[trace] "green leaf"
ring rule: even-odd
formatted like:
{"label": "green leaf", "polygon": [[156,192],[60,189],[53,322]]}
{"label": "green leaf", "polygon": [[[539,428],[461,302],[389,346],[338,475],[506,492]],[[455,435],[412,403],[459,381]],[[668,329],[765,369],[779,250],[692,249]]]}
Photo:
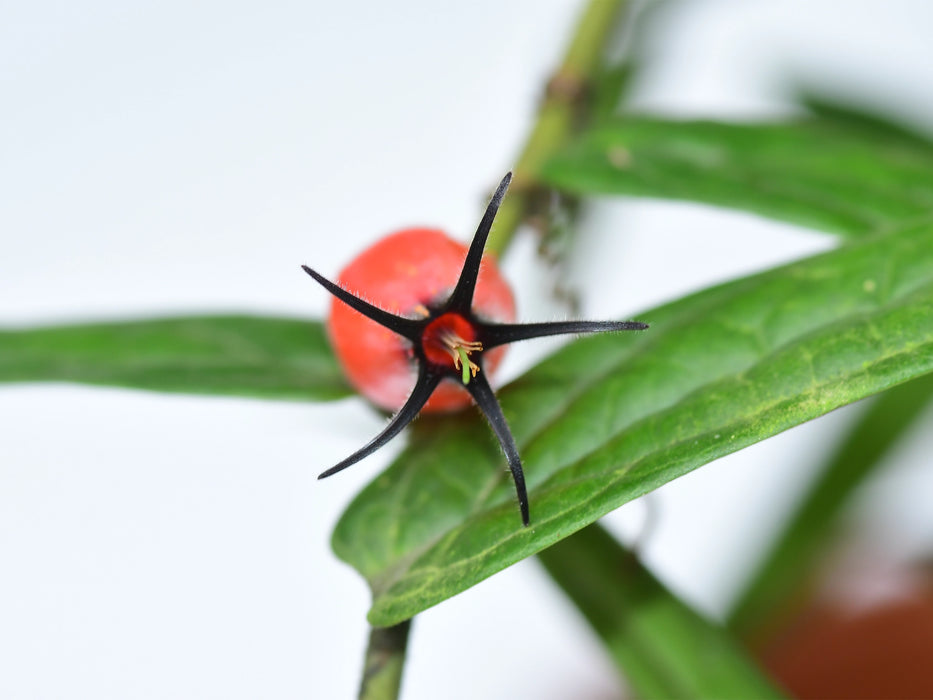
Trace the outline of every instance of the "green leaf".
{"label": "green leaf", "polygon": [[630,91],[632,83],[639,71],[640,67],[637,61],[631,59],[614,64],[606,64],[602,66],[595,76],[588,116],[591,121],[595,122],[609,120],[616,116],[626,94]]}
{"label": "green leaf", "polygon": [[849,504],[853,496],[884,463],[885,458],[933,400],[933,373],[894,388],[873,399],[847,433],[821,473],[769,549],[734,608],[728,624],[739,634],[750,641],[765,639],[785,620],[793,616],[793,609],[806,600],[808,584],[812,579],[821,555],[835,538],[845,506]]}
{"label": "green leaf", "polygon": [[322,324],[310,320],[243,316],[209,316],[140,320],[0,331],[0,382],[66,381],[174,392],[235,395],[265,398],[319,400],[342,398],[350,393],[326,340]]}
{"label": "green leaf", "polygon": [[640,698],[705,698],[736,699],[781,697],[744,651],[723,628],[706,620],[670,593],[632,554],[621,547],[605,530],[594,524],[541,552],[539,558],[554,580],[560,585],[603,640],[610,655]]}
{"label": "green leaf", "polygon": [[873,106],[854,106],[848,103],[832,99],[822,94],[817,94],[804,90],[799,92],[795,101],[812,113],[822,119],[846,126],[854,131],[859,131],[869,138],[881,138],[889,141],[898,140],[905,142],[909,147],[929,150],[931,143],[928,136],[910,127],[895,121],[890,117],[875,112]]}
{"label": "green leaf", "polygon": [[653,325],[643,333],[590,337],[572,343],[501,392],[501,402],[523,455],[531,502],[531,527],[522,528],[504,460],[489,430],[471,414],[419,421],[403,454],[358,496],[339,522],[333,540],[334,550],[368,579],[375,596],[369,619],[375,625],[391,625],[414,615],[584,527],[624,503],[706,463],[844,405],[933,370],[933,223],[924,223],[891,235],[859,240],[827,254],[716,287],[638,316]]}
{"label": "green leaf", "polygon": [[793,122],[763,124],[734,124],[703,121],[676,121],[625,116],[593,128],[549,161],[540,173],[541,181],[576,195],[620,194],[681,199],[741,209],[784,221],[855,237],[873,234],[933,213],[933,145],[916,139],[894,138],[884,129],[871,130],[846,119],[812,119]]}

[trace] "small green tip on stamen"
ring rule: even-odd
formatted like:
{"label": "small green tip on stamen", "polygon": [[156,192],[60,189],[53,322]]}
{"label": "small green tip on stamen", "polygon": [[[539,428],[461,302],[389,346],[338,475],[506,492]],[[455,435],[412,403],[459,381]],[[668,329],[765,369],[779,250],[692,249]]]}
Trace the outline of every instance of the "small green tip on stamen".
{"label": "small green tip on stamen", "polygon": [[462,370],[462,381],[464,385],[468,385],[471,375],[469,355],[466,349],[459,345],[456,350],[460,358],[460,362]]}

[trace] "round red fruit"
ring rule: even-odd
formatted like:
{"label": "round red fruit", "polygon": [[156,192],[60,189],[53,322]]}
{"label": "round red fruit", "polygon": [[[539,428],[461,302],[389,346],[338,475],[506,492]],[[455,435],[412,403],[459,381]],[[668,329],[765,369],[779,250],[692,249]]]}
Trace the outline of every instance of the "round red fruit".
{"label": "round red fruit", "polygon": [[[412,318],[424,318],[445,301],[457,283],[468,249],[466,245],[450,238],[440,230],[415,228],[388,235],[359,255],[339,274],[339,285],[387,311]],[[395,411],[405,402],[415,383],[416,369],[411,342],[366,317],[334,297],[328,324],[328,331],[338,359],[353,386],[375,404],[389,411]],[[494,259],[485,255],[474,294],[472,311],[479,318],[490,321],[511,322],[515,317],[514,298]],[[428,362],[454,364],[454,355],[444,349],[443,338],[454,336],[468,343],[475,339],[471,320],[458,314],[449,313],[438,316],[425,329],[422,345]],[[471,404],[471,398],[461,382],[449,378],[443,381],[422,409],[436,412],[456,410]],[[493,373],[506,349],[504,345],[482,353],[482,372]]]}

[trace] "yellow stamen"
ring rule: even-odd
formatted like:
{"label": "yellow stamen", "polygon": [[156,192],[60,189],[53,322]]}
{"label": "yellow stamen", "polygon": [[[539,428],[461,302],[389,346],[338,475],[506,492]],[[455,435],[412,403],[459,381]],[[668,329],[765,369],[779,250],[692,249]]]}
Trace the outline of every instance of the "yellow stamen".
{"label": "yellow stamen", "polygon": [[475,341],[466,341],[458,336],[449,334],[442,338],[452,358],[456,369],[462,369],[462,382],[467,385],[471,377],[475,377],[477,373],[480,369],[479,365],[472,361],[469,357],[470,353],[482,351],[483,347],[481,342]]}

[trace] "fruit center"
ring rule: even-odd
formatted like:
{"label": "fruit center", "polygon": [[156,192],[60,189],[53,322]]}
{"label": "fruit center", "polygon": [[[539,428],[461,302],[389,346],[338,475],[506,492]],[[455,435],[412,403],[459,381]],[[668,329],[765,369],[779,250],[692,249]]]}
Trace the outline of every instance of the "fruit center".
{"label": "fruit center", "polygon": [[480,353],[483,349],[482,344],[475,340],[475,329],[468,320],[456,313],[445,313],[427,325],[422,336],[422,344],[427,360],[436,365],[451,366],[462,371],[462,382],[467,385],[472,377],[480,370],[480,366],[470,359],[470,354],[474,352]]}

